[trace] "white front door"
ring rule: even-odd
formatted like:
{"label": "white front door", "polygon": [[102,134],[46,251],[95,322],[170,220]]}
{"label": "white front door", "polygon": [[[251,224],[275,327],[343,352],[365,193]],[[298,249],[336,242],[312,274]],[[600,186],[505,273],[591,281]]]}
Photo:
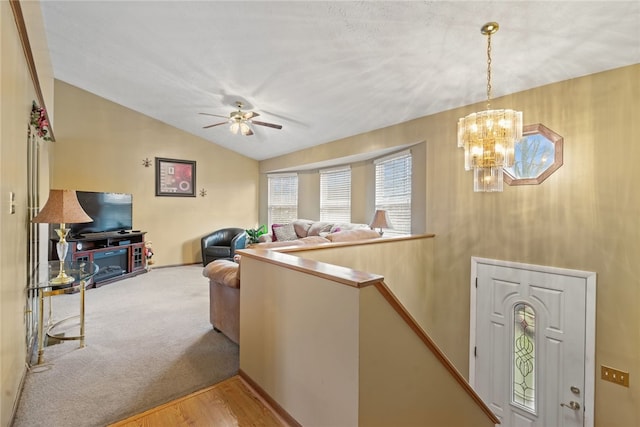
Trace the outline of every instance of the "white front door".
{"label": "white front door", "polygon": [[474,258],[472,262],[472,297],[470,383],[499,418],[503,426],[514,427],[562,426],[567,427],[589,426],[593,424],[593,356],[595,317],[595,274]]}

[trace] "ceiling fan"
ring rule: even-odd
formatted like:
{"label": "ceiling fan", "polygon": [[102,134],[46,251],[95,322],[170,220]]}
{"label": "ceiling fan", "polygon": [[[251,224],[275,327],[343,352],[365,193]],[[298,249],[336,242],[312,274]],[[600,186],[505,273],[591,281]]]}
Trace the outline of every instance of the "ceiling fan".
{"label": "ceiling fan", "polygon": [[247,136],[254,135],[250,125],[251,124],[269,127],[277,129],[282,129],[281,125],[259,121],[257,121],[252,119],[260,115],[258,113],[251,111],[242,111],[243,103],[238,101],[236,103],[238,110],[230,113],[228,117],[214,114],[204,113],[199,113],[199,114],[217,117],[226,118],[227,120],[222,122],[209,125],[203,127],[204,129],[231,123],[230,124],[230,129],[232,133],[237,134],[239,130],[241,134]]}

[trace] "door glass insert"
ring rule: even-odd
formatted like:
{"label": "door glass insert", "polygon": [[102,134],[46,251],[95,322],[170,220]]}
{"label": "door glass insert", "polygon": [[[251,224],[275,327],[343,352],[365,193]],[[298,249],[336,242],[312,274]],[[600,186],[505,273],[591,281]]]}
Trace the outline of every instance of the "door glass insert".
{"label": "door glass insert", "polygon": [[536,412],[535,366],[535,347],[536,335],[535,326],[536,316],[534,310],[530,305],[524,303],[520,303],[515,305],[514,309],[513,362],[512,402],[531,412]]}

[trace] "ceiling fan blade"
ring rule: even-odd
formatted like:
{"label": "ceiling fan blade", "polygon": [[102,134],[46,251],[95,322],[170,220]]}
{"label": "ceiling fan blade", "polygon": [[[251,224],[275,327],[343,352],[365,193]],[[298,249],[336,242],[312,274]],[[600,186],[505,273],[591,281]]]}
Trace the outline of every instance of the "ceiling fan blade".
{"label": "ceiling fan blade", "polygon": [[224,116],[215,114],[205,113],[200,113],[198,114],[204,115],[218,117],[225,118],[229,118],[228,116]]}
{"label": "ceiling fan blade", "polygon": [[282,129],[282,125],[274,124],[265,122],[257,121],[252,120],[251,123],[258,125],[265,126],[277,129]]}
{"label": "ceiling fan blade", "polygon": [[206,126],[203,127],[203,129],[205,129],[217,126],[223,125],[229,123],[226,121],[224,122],[222,122]]}
{"label": "ceiling fan blade", "polygon": [[254,117],[260,116],[258,115],[260,114],[250,111],[252,112],[247,112],[243,114],[243,119],[248,120]]}
{"label": "ceiling fan blade", "polygon": [[254,134],[250,128],[247,132],[243,133],[243,135],[248,136],[254,135]]}

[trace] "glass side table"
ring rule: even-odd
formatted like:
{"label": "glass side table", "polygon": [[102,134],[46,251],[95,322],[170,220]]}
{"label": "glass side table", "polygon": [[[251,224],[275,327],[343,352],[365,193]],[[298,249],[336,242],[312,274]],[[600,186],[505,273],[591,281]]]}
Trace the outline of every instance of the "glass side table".
{"label": "glass side table", "polygon": [[[64,271],[69,278],[70,283],[62,284],[54,284],[54,279],[60,274],[60,261],[48,261],[48,275],[46,280],[29,288],[37,290],[38,294],[38,354],[37,365],[43,363],[44,343],[44,337],[45,333],[49,336],[59,340],[79,340],[81,348],[85,346],[85,329],[84,325],[85,311],[85,289],[87,284],[98,271],[99,267],[95,263],[83,261],[64,262]],[[80,291],[80,328],[79,335],[75,336],[61,336],[52,334],[52,330],[62,323],[78,316],[74,316],[63,319],[47,326],[45,332],[44,319],[44,298],[64,294],[74,293]],[[51,304],[50,309],[49,321],[51,321]]]}

